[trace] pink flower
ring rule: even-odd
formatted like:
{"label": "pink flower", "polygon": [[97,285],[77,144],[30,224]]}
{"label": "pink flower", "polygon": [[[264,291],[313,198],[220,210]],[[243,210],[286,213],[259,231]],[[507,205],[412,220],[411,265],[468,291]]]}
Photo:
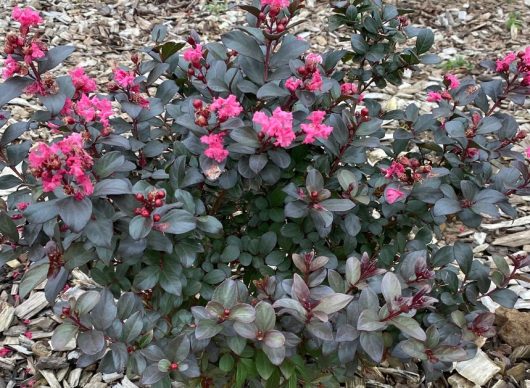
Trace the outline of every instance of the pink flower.
{"label": "pink flower", "polygon": [[112,114],[112,106],[110,101],[102,98],[101,99],[96,96],[89,98],[84,94],[83,94],[80,99],[75,105],[75,112],[87,122],[95,121],[96,117],[100,119],[99,120],[105,127],[109,127],[109,118]]}
{"label": "pink flower", "polygon": [[8,55],[4,63],[4,66],[2,74],[3,79],[7,79],[11,77],[20,71],[20,67],[19,63],[15,60],[13,58],[11,55]]}
{"label": "pink flower", "polygon": [[466,149],[466,158],[473,159],[479,155],[479,149],[471,147]]}
{"label": "pink flower", "polygon": [[316,137],[327,139],[333,130],[332,126],[323,125],[322,123],[326,114],[326,111],[314,111],[306,118],[312,123],[308,124],[301,124],[301,128],[306,135],[306,136],[303,142],[305,144],[310,144],[314,142]]}
{"label": "pink flower", "polygon": [[426,101],[431,102],[438,102],[442,100],[443,98],[441,93],[433,91],[429,91],[428,94]]}
{"label": "pink flower", "polygon": [[294,92],[302,85],[303,81],[295,77],[290,77],[292,78],[287,79],[285,83],[285,87],[291,92]]}
{"label": "pink flower", "polygon": [[27,53],[24,57],[24,61],[28,64],[29,64],[35,59],[44,58],[45,54],[42,49],[41,45],[38,44],[34,42],[32,42],[30,47]]}
{"label": "pink flower", "polygon": [[290,4],[290,0],[261,0],[261,3],[262,7],[263,7],[270,4],[271,8],[278,9],[288,7]]}
{"label": "pink flower", "polygon": [[31,331],[26,331],[24,334],[25,337],[29,339],[33,339],[32,338],[33,335]]}
{"label": "pink flower", "polygon": [[530,159],[530,147],[529,147],[525,149],[525,151],[526,157]]}
{"label": "pink flower", "polygon": [[76,104],[75,110],[77,114],[83,118],[86,122],[90,122],[93,121],[96,115],[96,111],[92,104],[91,100],[88,98],[86,94],[83,94],[80,99]]}
{"label": "pink flower", "polygon": [[203,54],[202,45],[198,44],[193,48],[189,48],[184,51],[183,56],[186,61],[191,63],[192,64],[197,68],[203,58]]}
{"label": "pink flower", "polygon": [[91,78],[87,75],[82,67],[77,67],[72,69],[68,72],[72,80],[73,85],[76,89],[76,92],[85,93],[90,93],[96,91],[97,87],[95,80]]}
{"label": "pink flower", "polygon": [[29,206],[29,202],[20,202],[16,204],[16,208],[20,211],[24,211]]}
{"label": "pink flower", "polygon": [[496,71],[499,72],[504,72],[508,71],[511,63],[517,59],[517,57],[515,53],[514,52],[510,52],[506,54],[504,58],[496,61]]}
{"label": "pink flower", "polygon": [[223,162],[227,158],[229,154],[228,150],[224,149],[223,143],[223,139],[226,133],[219,133],[215,134],[205,135],[200,138],[201,143],[209,145],[205,152],[204,151],[205,156],[215,160],[219,163]]}
{"label": "pink flower", "polygon": [[29,152],[29,165],[34,176],[41,179],[44,192],[51,192],[62,185],[66,195],[72,195],[78,200],[93,193],[93,185],[87,173],[93,167],[93,159],[83,148],[83,138],[78,132],[73,134],[56,143],[49,145],[42,143],[37,143],[35,147]]}
{"label": "pink flower", "polygon": [[350,96],[351,95],[357,94],[358,90],[357,85],[353,83],[345,83],[341,85],[341,94],[344,95]]}
{"label": "pink flower", "polygon": [[386,201],[390,204],[392,204],[399,200],[404,198],[406,194],[398,189],[391,188],[387,188],[384,193]]}
{"label": "pink flower", "polygon": [[321,55],[313,53],[311,53],[306,56],[305,61],[306,66],[311,67],[309,68],[314,68],[317,64],[321,64],[322,63],[322,59]]}
{"label": "pink flower", "polygon": [[210,106],[210,111],[217,112],[218,117],[220,121],[225,121],[229,118],[237,117],[243,110],[240,104],[237,100],[235,95],[229,95],[226,99],[222,98],[215,98],[213,102]]}
{"label": "pink flower", "polygon": [[311,79],[306,85],[306,89],[310,91],[317,91],[322,89],[323,83],[322,78],[319,72],[320,71],[315,71]]}
{"label": "pink flower", "polygon": [[292,113],[283,111],[279,106],[273,112],[272,116],[268,116],[262,112],[256,112],[253,117],[253,122],[261,126],[261,131],[267,136],[276,138],[275,144],[276,146],[287,147],[292,143],[296,136],[292,129],[292,122],[293,120]]}
{"label": "pink flower", "polygon": [[447,86],[448,84],[449,89],[453,89],[457,88],[460,84],[460,82],[456,76],[452,74],[446,74],[444,77],[444,82]]}
{"label": "pink flower", "polygon": [[2,357],[2,358],[7,356],[11,351],[9,348],[3,347],[1,348],[0,349],[0,357]]}
{"label": "pink flower", "polygon": [[139,85],[134,85],[134,81],[136,77],[134,71],[127,71],[120,68],[114,69],[114,79],[116,83],[121,87],[125,89],[129,89],[133,92],[139,92]]}
{"label": "pink flower", "polygon": [[32,26],[37,26],[43,22],[43,20],[38,12],[28,7],[24,8],[17,7],[12,10],[12,16],[13,20],[17,21],[21,24],[21,28],[26,30]]}
{"label": "pink flower", "polygon": [[385,174],[385,178],[390,178],[395,175],[395,176],[399,176],[399,175],[404,173],[405,172],[405,168],[401,163],[394,161],[393,161],[390,166],[390,167],[380,170]]}

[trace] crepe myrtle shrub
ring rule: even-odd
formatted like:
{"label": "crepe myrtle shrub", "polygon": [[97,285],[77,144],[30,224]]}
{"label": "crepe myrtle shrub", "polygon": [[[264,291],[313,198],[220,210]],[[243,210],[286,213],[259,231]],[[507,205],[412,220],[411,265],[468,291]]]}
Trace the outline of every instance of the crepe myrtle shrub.
{"label": "crepe myrtle shrub", "polygon": [[[530,49],[485,61],[482,82],[447,74],[442,83],[427,89],[428,112],[411,103],[404,109],[388,111],[364,94],[370,86],[400,85],[404,70],[438,61],[429,51],[435,37],[431,31],[410,26],[404,11],[376,0],[335,1],[329,24],[349,45],[347,49],[311,52],[309,43],[291,34],[303,1],[263,0],[240,6],[247,12],[246,23],[207,44],[193,31],[184,43],[170,40],[164,25],[154,28],[151,46],[136,53],[115,68],[107,86],[99,85],[81,68],[58,67],[75,49],[71,46],[49,47],[39,32],[44,21],[34,9],[17,7],[13,12],[13,27],[5,39],[0,107],[19,95],[41,106],[27,121],[13,121],[8,109],[1,111],[0,189],[10,191],[0,208],[1,262],[19,258],[26,264],[19,291],[21,299],[46,279],[45,295],[63,321],[50,340],[57,351],[67,348],[75,340],[80,368],[97,362],[101,372],[123,371],[147,385],[167,388],[174,380],[190,386],[292,386],[318,384],[334,387],[353,377],[359,367],[383,363],[400,367],[419,361],[428,380],[435,380],[456,361],[474,357],[477,338],[494,336],[493,316],[483,304],[486,297],[511,308],[517,296],[505,287],[529,261],[524,254],[493,258],[494,264],[474,258],[470,245],[460,242],[442,247],[432,242],[443,237],[443,224],[458,221],[474,229],[486,218],[517,214],[508,201],[511,194],[529,195],[528,153],[515,147],[525,136],[512,116],[502,110],[502,102],[524,103],[530,81]],[[73,269],[89,276],[92,286],[66,288]],[[51,141],[32,141],[42,131],[49,133]]]}

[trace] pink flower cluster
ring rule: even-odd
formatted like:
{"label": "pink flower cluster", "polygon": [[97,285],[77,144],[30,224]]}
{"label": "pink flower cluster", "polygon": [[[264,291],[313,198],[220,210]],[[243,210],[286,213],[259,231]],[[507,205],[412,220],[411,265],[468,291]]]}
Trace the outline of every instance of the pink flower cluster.
{"label": "pink flower cluster", "polygon": [[109,84],[109,89],[112,93],[120,89],[120,88],[126,92],[128,97],[129,101],[139,105],[144,108],[149,108],[149,101],[140,94],[140,85],[134,83],[136,76],[135,71],[127,71],[121,68],[117,68],[113,70],[114,82]]}
{"label": "pink flower cluster", "polygon": [[229,95],[226,99],[218,97],[219,98],[215,98],[209,108],[211,112],[216,112],[218,118],[220,122],[223,122],[230,118],[237,117],[243,110],[235,95]]}
{"label": "pink flower cluster", "polygon": [[277,9],[288,7],[290,4],[290,0],[261,0],[261,6],[263,7],[267,5],[268,5],[272,8]]}
{"label": "pink flower cluster", "polygon": [[323,83],[322,77],[318,68],[318,65],[322,63],[322,57],[317,54],[311,53],[306,56],[304,66],[300,66],[297,70],[302,78],[292,77],[286,80],[285,87],[292,93],[303,86],[305,90],[314,92],[322,89]]}
{"label": "pink flower cluster", "polygon": [[183,54],[183,58],[192,65],[197,68],[201,68],[201,60],[203,59],[204,53],[201,44],[195,44],[194,46],[185,50]]}
{"label": "pink flower cluster", "polygon": [[223,143],[223,139],[225,135],[225,132],[221,132],[221,133],[205,135],[200,138],[201,143],[208,145],[208,148],[204,151],[205,156],[215,160],[219,163],[223,162],[227,158],[229,154],[228,150],[224,149]]}
{"label": "pink flower cluster", "polygon": [[402,174],[405,173],[405,166],[400,163],[396,161],[392,161],[391,166],[385,169],[381,169],[384,174],[385,178],[391,178],[394,176],[398,177]]}
{"label": "pink flower cluster", "polygon": [[384,193],[386,201],[390,204],[392,204],[404,198],[405,198],[405,193],[398,189],[391,188],[387,188]]}
{"label": "pink flower cluster", "polygon": [[91,78],[87,75],[82,67],[77,67],[72,69],[68,72],[71,78],[73,84],[76,90],[75,95],[74,93],[74,98],[79,98],[82,94],[95,92],[97,88],[97,85],[94,79]]}
{"label": "pink flower cluster", "polygon": [[326,113],[325,111],[314,111],[306,118],[312,123],[308,124],[301,124],[301,129],[306,135],[306,136],[303,142],[305,144],[309,144],[314,143],[317,137],[323,139],[327,139],[333,130],[332,126],[328,126],[323,124],[322,123],[325,117]]}
{"label": "pink flower cluster", "polygon": [[516,53],[512,52],[508,52],[505,56],[505,57],[496,61],[496,71],[499,72],[504,72],[508,71],[511,64],[513,62],[517,59],[517,57]]}
{"label": "pink flower cluster", "polygon": [[393,161],[389,167],[381,169],[381,171],[386,179],[397,178],[402,182],[407,184],[411,184],[423,180],[423,174],[429,174],[433,168],[429,165],[421,165],[420,161],[414,158],[409,158],[405,156],[401,156],[398,161]]}
{"label": "pink flower cluster", "polygon": [[456,88],[460,86],[460,82],[456,76],[452,74],[449,73],[444,76],[444,82],[447,86],[451,90]]}
{"label": "pink flower cluster", "polygon": [[[7,55],[4,65],[2,76],[5,79],[9,78],[16,74],[24,75],[28,74],[28,67],[34,60],[42,58],[46,56],[47,47],[37,36],[29,37],[27,35],[31,26],[36,26],[43,22],[38,12],[28,8],[23,8],[15,7],[12,13],[13,20],[17,21],[21,24],[20,29],[20,34],[7,34],[5,42],[4,51]],[[12,53],[24,58],[24,63],[19,63],[12,55]]]}
{"label": "pink flower cluster", "polygon": [[446,90],[438,92],[434,91],[429,91],[427,97],[426,101],[431,102],[439,102],[443,100],[451,100],[452,98],[451,94],[447,91]]}
{"label": "pink flower cluster", "polygon": [[114,77],[114,81],[115,81],[117,85],[124,89],[128,90],[132,92],[139,92],[139,85],[135,84],[134,81],[136,77],[135,73],[132,71],[127,71],[120,68],[116,68],[113,72]]}
{"label": "pink flower cluster", "polygon": [[[357,85],[354,83],[344,83],[342,84],[341,85],[341,94],[344,96],[352,96],[357,95],[359,91]],[[364,94],[359,94],[357,98],[358,103],[362,102],[364,98]]]}
{"label": "pink flower cluster", "polygon": [[530,46],[523,51],[519,51],[518,53],[512,52],[507,53],[504,58],[500,59],[496,61],[496,71],[500,73],[507,73],[510,69],[510,65],[517,60],[517,64],[516,69],[518,73],[522,75],[521,86],[530,86]]}
{"label": "pink flower cluster", "polygon": [[253,122],[261,126],[261,132],[270,138],[275,138],[275,146],[288,147],[296,137],[292,127],[293,125],[293,117],[291,112],[284,111],[278,106],[273,112],[272,116],[268,116],[262,112],[255,112],[253,118]]}
{"label": "pink flower cluster", "polygon": [[76,199],[81,200],[87,195],[91,195],[94,189],[93,184],[87,173],[91,168],[93,164],[92,158],[83,148],[83,138],[79,133],[74,133],[60,141],[49,146],[44,143],[39,143],[29,152],[29,163],[30,169],[33,175],[42,180],[43,188],[43,192],[50,192],[61,186],[67,195],[73,195]]}
{"label": "pink flower cluster", "polygon": [[13,8],[12,15],[12,19],[20,23],[21,25],[21,30],[27,32],[28,28],[33,26],[37,26],[43,22],[43,20],[40,15],[39,12],[32,9],[28,7],[24,8],[17,7]]}
{"label": "pink flower cluster", "polygon": [[111,101],[103,98],[99,98],[96,96],[89,98],[86,94],[82,94],[80,99],[77,102],[67,99],[61,113],[62,115],[67,116],[65,119],[68,124],[73,124],[78,121],[70,116],[75,113],[81,118],[84,123],[89,123],[98,121],[102,123],[105,128],[110,127],[109,118],[113,114]]}
{"label": "pink flower cluster", "polygon": [[7,79],[18,73],[21,73],[22,68],[21,67],[19,63],[15,60],[13,58],[11,55],[8,55],[4,63],[4,67],[2,73],[2,75],[3,79]]}

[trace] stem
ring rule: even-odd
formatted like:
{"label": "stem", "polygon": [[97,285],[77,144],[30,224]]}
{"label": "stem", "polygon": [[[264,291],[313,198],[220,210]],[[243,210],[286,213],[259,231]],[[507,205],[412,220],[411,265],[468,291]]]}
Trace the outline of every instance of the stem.
{"label": "stem", "polygon": [[269,69],[269,65],[271,53],[272,41],[268,40],[267,39],[266,50],[264,66],[264,82],[267,82]]}

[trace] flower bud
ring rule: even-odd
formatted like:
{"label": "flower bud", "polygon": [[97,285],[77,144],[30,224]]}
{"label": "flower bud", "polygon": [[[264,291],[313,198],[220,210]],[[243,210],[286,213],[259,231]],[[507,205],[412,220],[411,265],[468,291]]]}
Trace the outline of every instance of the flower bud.
{"label": "flower bud", "polygon": [[150,212],[147,209],[143,208],[141,212],[141,216],[145,218],[148,218],[150,216]]}
{"label": "flower bud", "polygon": [[161,218],[162,217],[158,214],[155,214],[153,217],[153,221],[155,222],[159,222]]}
{"label": "flower bud", "polygon": [[198,99],[195,99],[193,102],[193,106],[196,110],[201,109],[203,105],[203,101]]}

